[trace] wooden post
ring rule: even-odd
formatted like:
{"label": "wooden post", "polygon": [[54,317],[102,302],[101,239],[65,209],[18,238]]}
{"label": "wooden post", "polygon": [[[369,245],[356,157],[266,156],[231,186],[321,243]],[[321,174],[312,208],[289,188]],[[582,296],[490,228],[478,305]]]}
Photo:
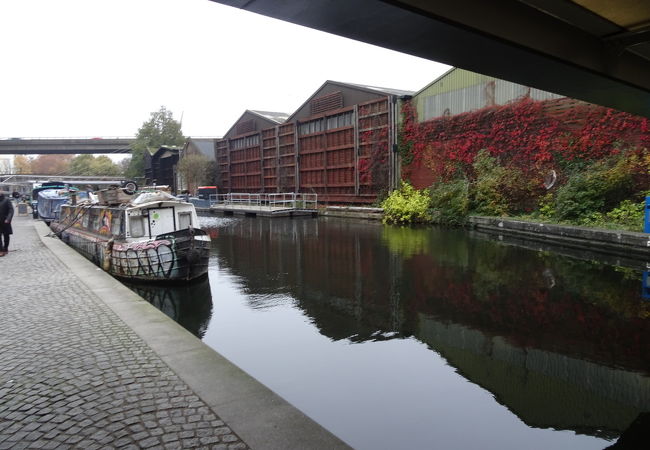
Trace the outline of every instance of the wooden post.
{"label": "wooden post", "polygon": [[355,104],[354,107],[353,118],[354,130],[353,134],[354,138],[354,187],[355,197],[360,195],[359,165],[359,153],[360,149],[359,132],[359,111],[358,104]]}
{"label": "wooden post", "polygon": [[281,173],[280,164],[280,126],[276,124],[275,129],[275,134],[276,156],[276,192],[280,192],[280,171]]}
{"label": "wooden post", "polygon": [[232,193],[232,184],[233,178],[232,179],[231,157],[231,140],[229,137],[227,140],[226,154],[227,156],[228,178],[228,193]]}
{"label": "wooden post", "polygon": [[295,150],[294,161],[295,166],[294,175],[294,192],[299,192],[300,188],[300,154],[299,156],[300,148],[300,139],[299,126],[300,122],[296,121],[294,127],[294,152]]}

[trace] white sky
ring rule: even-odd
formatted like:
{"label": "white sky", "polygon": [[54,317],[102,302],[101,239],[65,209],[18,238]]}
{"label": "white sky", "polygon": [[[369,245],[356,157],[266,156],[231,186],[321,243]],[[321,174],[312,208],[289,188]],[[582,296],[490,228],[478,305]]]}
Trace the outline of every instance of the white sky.
{"label": "white sky", "polygon": [[0,0],[0,41],[2,46],[0,72],[0,137],[58,137],[133,136],[151,113],[163,105],[173,112],[176,119],[183,117],[183,133],[187,136],[222,136],[246,108],[293,113],[326,79],[416,91],[447,70],[448,66],[376,47],[228,7],[206,0]]}

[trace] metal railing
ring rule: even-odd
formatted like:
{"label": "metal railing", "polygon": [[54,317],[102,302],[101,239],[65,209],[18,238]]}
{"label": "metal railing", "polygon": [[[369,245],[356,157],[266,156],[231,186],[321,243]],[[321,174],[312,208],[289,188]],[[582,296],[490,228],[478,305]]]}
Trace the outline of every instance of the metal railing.
{"label": "metal railing", "polygon": [[296,209],[317,209],[317,194],[309,193],[271,193],[267,194],[257,193],[230,193],[218,195],[214,194],[210,195],[210,206],[228,205],[231,206],[246,206],[258,208],[264,207],[269,208]]}
{"label": "metal railing", "polygon": [[280,207],[298,209],[317,209],[317,194],[299,193],[278,193],[276,194],[266,194],[269,198],[269,206],[274,207]]}

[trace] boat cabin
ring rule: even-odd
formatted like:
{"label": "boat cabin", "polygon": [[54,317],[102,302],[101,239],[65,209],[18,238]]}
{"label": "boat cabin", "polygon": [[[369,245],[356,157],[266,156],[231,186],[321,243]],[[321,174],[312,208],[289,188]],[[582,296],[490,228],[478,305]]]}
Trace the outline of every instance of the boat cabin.
{"label": "boat cabin", "polygon": [[167,202],[153,202],[135,206],[129,206],[71,205],[61,206],[60,221],[62,225],[85,231],[108,238],[112,237],[117,240],[134,241],[154,239],[158,236],[193,227],[198,228],[198,219],[192,204],[173,201]]}
{"label": "boat cabin", "polygon": [[174,202],[158,202],[153,204],[132,208],[127,208],[126,213],[126,238],[151,238],[176,231],[191,228],[189,227],[198,228],[198,219],[193,205],[188,203]]}

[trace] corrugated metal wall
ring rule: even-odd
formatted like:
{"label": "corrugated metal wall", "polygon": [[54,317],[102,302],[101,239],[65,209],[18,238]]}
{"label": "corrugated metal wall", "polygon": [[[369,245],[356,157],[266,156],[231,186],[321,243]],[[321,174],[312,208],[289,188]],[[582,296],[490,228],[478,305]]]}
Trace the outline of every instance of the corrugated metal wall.
{"label": "corrugated metal wall", "polygon": [[536,100],[548,100],[562,98],[562,96],[533,88],[456,68],[415,95],[412,99],[416,105],[419,120],[423,121],[446,115],[455,115],[483,108],[488,106],[501,105],[526,97]]}
{"label": "corrugated metal wall", "polygon": [[389,174],[396,170],[389,167],[393,160],[390,156],[391,124],[392,118],[388,96],[378,99],[312,116],[304,120],[287,123],[260,131],[217,141],[215,146],[217,157],[221,192],[294,192],[317,193],[320,201],[339,203],[373,203],[380,189],[388,187]]}

